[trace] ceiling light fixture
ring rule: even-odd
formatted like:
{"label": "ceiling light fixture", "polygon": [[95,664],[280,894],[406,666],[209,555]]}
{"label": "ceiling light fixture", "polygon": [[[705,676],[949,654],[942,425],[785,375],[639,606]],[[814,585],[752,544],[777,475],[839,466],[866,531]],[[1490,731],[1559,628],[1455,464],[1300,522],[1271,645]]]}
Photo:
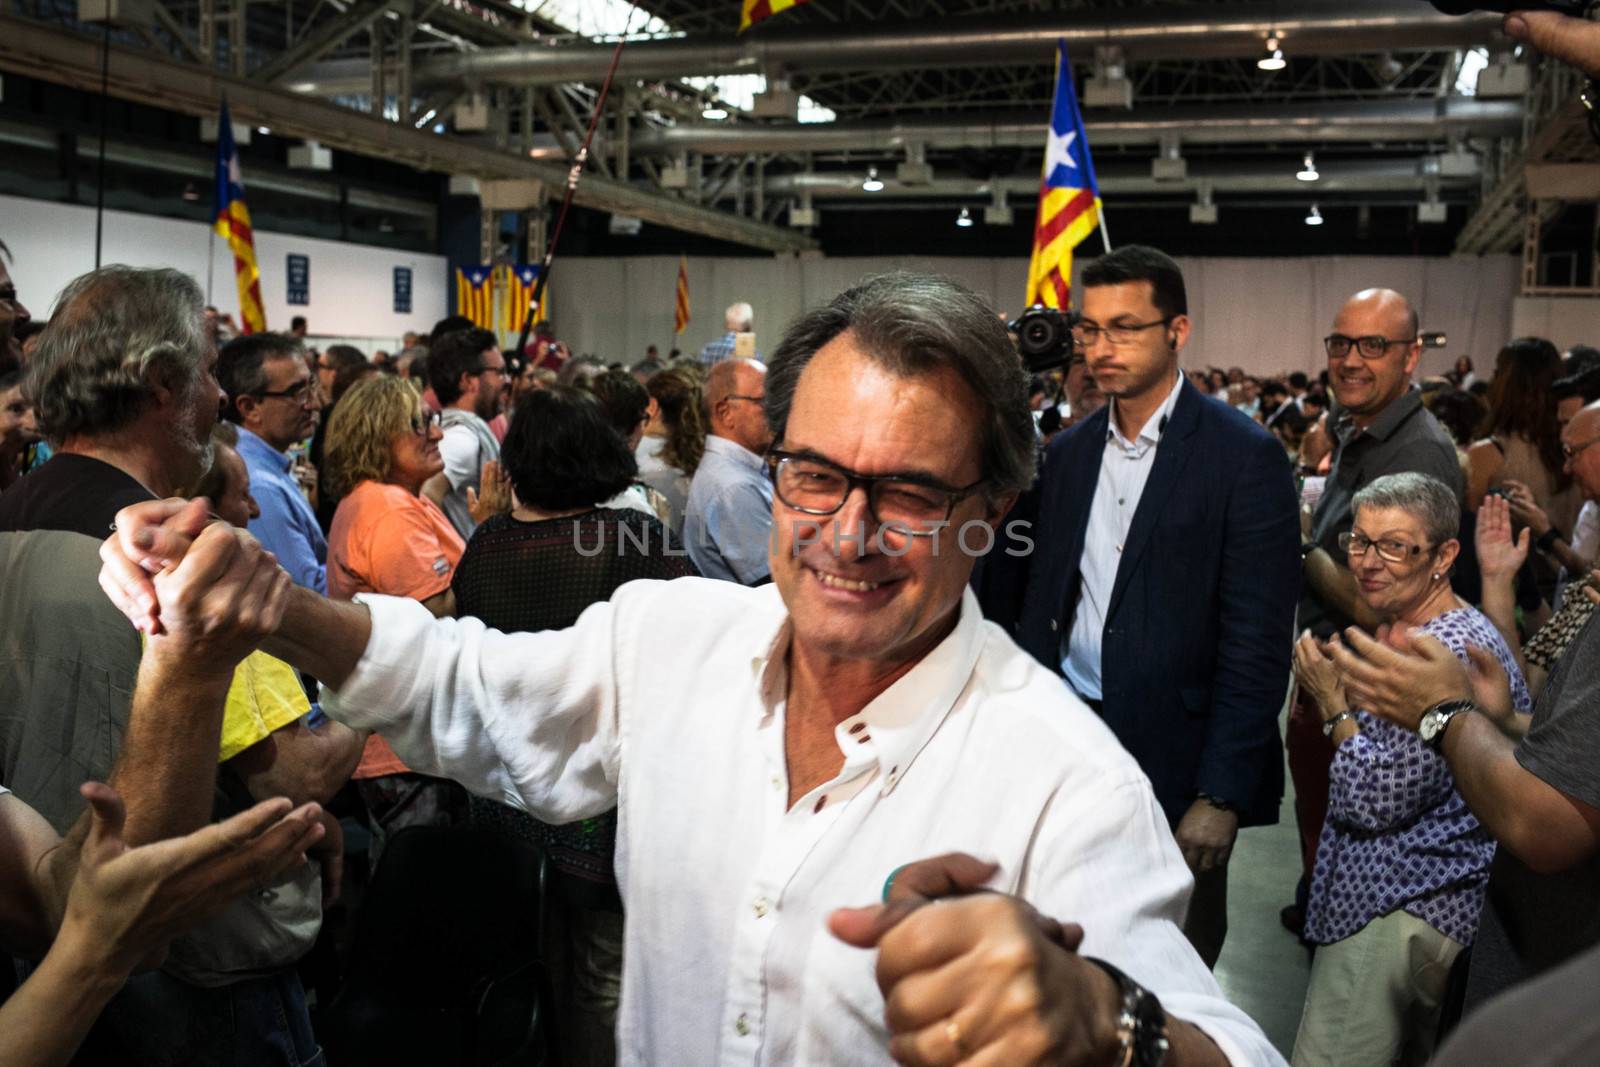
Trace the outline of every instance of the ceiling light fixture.
{"label": "ceiling light fixture", "polygon": [[864,192],[874,193],[880,191],[884,188],[884,184],[878,177],[878,172],[876,166],[869,166],[866,179],[863,182],[861,187]]}
{"label": "ceiling light fixture", "polygon": [[1313,204],[1304,220],[1305,224],[1309,226],[1319,226],[1323,224],[1324,220],[1318,205]]}
{"label": "ceiling light fixture", "polygon": [[963,206],[960,210],[956,222],[957,227],[968,228],[973,226],[974,222],[967,207]]}
{"label": "ceiling light fixture", "polygon": [[702,111],[702,117],[709,120],[720,120],[725,119],[729,116],[727,110],[713,103]]}
{"label": "ceiling light fixture", "polygon": [[1259,59],[1257,65],[1260,70],[1268,72],[1275,72],[1283,70],[1287,65],[1281,45],[1281,40],[1278,36],[1274,35],[1267,38],[1264,55]]}
{"label": "ceiling light fixture", "polygon": [[1295,175],[1298,180],[1304,182],[1314,182],[1321,180],[1312,151],[1304,154],[1302,169]]}

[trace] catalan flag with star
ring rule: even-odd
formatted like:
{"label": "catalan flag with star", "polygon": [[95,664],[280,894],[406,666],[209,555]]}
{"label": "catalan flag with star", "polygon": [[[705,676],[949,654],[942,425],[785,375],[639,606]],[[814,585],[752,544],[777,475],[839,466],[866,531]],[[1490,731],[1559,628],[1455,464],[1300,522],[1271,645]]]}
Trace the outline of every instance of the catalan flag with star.
{"label": "catalan flag with star", "polygon": [[494,269],[492,265],[458,266],[455,272],[457,296],[456,313],[468,319],[476,326],[483,329],[494,329],[494,303],[493,280]]}
{"label": "catalan flag with star", "polygon": [[742,13],[739,32],[742,33],[756,23],[783,11],[807,2],[809,0],[743,0]]}
{"label": "catalan flag with star", "polygon": [[1047,142],[1028,281],[1027,303],[1057,308],[1071,307],[1070,283],[1073,249],[1099,227],[1102,206],[1065,42],[1057,40],[1057,81]]}
{"label": "catalan flag with star", "polygon": [[[520,331],[531,307],[534,293],[542,269],[539,265],[518,264],[505,266],[505,298],[502,302],[501,329],[506,332],[513,333]],[[539,308],[532,325],[548,320],[549,290],[541,296]]]}
{"label": "catalan flag with star", "polygon": [[240,329],[246,334],[266,331],[266,325],[260,287],[260,275],[254,247],[251,217],[245,201],[241,169],[227,104],[225,98],[221,103],[217,138],[213,222],[214,231],[225,239],[234,256],[236,279],[240,304]]}

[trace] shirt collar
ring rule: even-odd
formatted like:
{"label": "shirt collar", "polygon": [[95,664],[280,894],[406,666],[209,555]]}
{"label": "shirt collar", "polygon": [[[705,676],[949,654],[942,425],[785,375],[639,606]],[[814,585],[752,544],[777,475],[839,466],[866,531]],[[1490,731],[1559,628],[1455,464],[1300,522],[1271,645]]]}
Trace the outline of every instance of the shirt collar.
{"label": "shirt collar", "polygon": [[[906,673],[859,712],[836,725],[835,738],[845,757],[844,774],[876,763],[885,793],[892,790],[941,725],[969,683],[984,641],[982,612],[970,587],[964,589],[955,628]],[[762,696],[760,712],[764,717],[784,699],[787,682],[786,659],[794,631],[787,611],[775,631],[767,630],[754,639],[751,667]]]}
{"label": "shirt collar", "polygon": [[[1399,428],[1422,404],[1422,396],[1420,390],[1412,386],[1382,411],[1362,432],[1381,440],[1389,439]],[[1341,410],[1337,421],[1338,427],[1342,430],[1353,427],[1353,414],[1347,410]]]}
{"label": "shirt collar", "polygon": [[293,465],[291,456],[274,448],[262,438],[242,426],[238,426],[239,451],[247,457],[252,453],[262,461],[269,462],[284,472],[288,472]]}
{"label": "shirt collar", "polygon": [[1181,370],[1176,373],[1174,386],[1162,404],[1148,419],[1133,442],[1127,442],[1121,436],[1116,417],[1116,398],[1110,398],[1108,418],[1108,440],[1122,440],[1124,444],[1149,447],[1158,444],[1161,434],[1169,421],[1183,387],[1183,378]]}
{"label": "shirt collar", "polygon": [[764,470],[762,457],[734,441],[709,433],[706,439],[706,451],[731,459],[756,471]]}

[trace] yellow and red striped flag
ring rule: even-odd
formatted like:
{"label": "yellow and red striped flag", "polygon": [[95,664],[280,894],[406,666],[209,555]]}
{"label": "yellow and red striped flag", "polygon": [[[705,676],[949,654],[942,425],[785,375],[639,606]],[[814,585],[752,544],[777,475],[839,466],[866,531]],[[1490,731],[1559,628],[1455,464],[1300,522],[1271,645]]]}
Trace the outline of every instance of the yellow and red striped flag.
{"label": "yellow and red striped flag", "polygon": [[1028,276],[1027,303],[1057,308],[1070,308],[1073,249],[1098,227],[1102,207],[1086,134],[1077,99],[1065,41],[1057,41],[1057,83],[1047,141],[1030,268]]}
{"label": "yellow and red striped flag", "polygon": [[225,239],[233,254],[240,305],[240,328],[244,334],[264,332],[266,327],[260,284],[259,270],[254,248],[251,218],[245,201],[240,164],[225,98],[221,103],[217,140],[213,221],[214,231]]}
{"label": "yellow and red striped flag", "polygon": [[809,0],[743,0],[742,13],[739,32],[742,33],[756,23],[785,10],[807,2]]}
{"label": "yellow and red striped flag", "polygon": [[457,267],[456,272],[457,298],[456,303],[456,313],[472,321],[475,326],[485,329],[494,329],[493,267],[486,265]]}
{"label": "yellow and red striped flag", "polygon": [[[520,332],[532,302],[533,294],[542,268],[538,265],[518,264],[505,266],[506,298],[502,303],[501,330],[510,333]],[[542,295],[539,309],[533,321],[534,325],[547,320],[550,295],[548,288]]]}
{"label": "yellow and red striped flag", "polygon": [[690,305],[685,256],[680,256],[680,265],[677,277],[675,297],[675,334],[682,334],[690,320]]}

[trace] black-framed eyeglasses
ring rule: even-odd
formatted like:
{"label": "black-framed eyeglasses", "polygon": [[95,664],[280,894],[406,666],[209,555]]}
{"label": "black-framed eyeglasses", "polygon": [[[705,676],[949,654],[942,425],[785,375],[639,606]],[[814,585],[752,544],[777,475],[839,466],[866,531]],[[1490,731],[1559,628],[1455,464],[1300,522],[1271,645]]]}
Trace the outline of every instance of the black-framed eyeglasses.
{"label": "black-framed eyeglasses", "polygon": [[481,375],[493,373],[503,378],[509,378],[511,375],[509,369],[503,365],[498,367],[483,366],[478,368],[474,374]]}
{"label": "black-framed eyeglasses", "polygon": [[751,402],[760,405],[764,404],[764,395],[756,396],[731,394],[724,399],[731,400],[739,400]]}
{"label": "black-framed eyeglasses", "polygon": [[863,475],[809,453],[770,450],[766,458],[775,493],[787,507],[804,514],[822,516],[837,513],[857,486],[866,489],[869,514],[880,527],[888,527],[912,536],[927,536],[937,532],[949,519],[956,505],[986,484],[985,478],[963,487],[953,487],[931,479],[902,475]]}
{"label": "black-framed eyeglasses", "polygon": [[1418,338],[1400,339],[1389,339],[1380,335],[1369,335],[1356,338],[1341,334],[1332,334],[1324,338],[1324,346],[1329,357],[1335,359],[1344,359],[1353,347],[1364,360],[1376,360],[1382,358],[1391,347],[1398,345],[1407,345],[1415,343]]}
{"label": "black-framed eyeglasses", "polygon": [[1074,346],[1080,349],[1088,349],[1103,335],[1112,346],[1124,346],[1132,343],[1141,332],[1158,327],[1164,327],[1172,322],[1173,316],[1145,323],[1125,324],[1114,324],[1110,326],[1085,325],[1081,324],[1072,329],[1071,334]]}
{"label": "black-framed eyeglasses", "polygon": [[307,378],[298,385],[289,389],[273,391],[265,390],[257,390],[248,395],[263,399],[270,398],[292,399],[301,404],[309,403],[317,399],[316,385],[313,379]]}
{"label": "black-framed eyeglasses", "polygon": [[1352,558],[1360,559],[1365,557],[1369,549],[1376,548],[1380,558],[1391,563],[1402,563],[1433,548],[1390,538],[1370,539],[1364,535],[1353,532],[1343,532],[1337,538],[1339,548]]}
{"label": "black-framed eyeglasses", "polygon": [[1561,451],[1566,460],[1570,461],[1586,449],[1600,442],[1600,436],[1575,445],[1567,442],[1561,442]]}
{"label": "black-framed eyeglasses", "polygon": [[438,411],[417,416],[413,416],[410,421],[410,426],[413,433],[420,437],[427,437],[433,429],[440,427],[442,423],[442,416]]}

